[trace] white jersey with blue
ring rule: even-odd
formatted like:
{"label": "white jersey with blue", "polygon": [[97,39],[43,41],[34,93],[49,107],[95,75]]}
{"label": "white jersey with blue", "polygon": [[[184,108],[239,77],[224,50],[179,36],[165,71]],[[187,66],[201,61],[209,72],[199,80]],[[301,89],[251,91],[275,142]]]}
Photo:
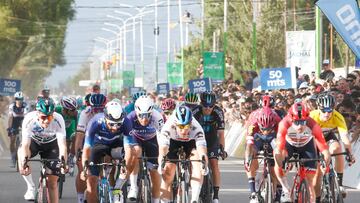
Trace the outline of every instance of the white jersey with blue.
{"label": "white jersey with blue", "polygon": [[98,113],[93,112],[91,106],[87,106],[83,111],[81,111],[78,121],[77,127],[77,131],[81,132],[85,132],[86,129],[89,121]]}
{"label": "white jersey with blue", "polygon": [[90,147],[96,144],[99,144],[110,145],[117,142],[123,143],[124,142],[131,142],[131,138],[130,141],[128,140],[130,136],[129,135],[132,128],[130,120],[129,121],[126,117],[125,119],[122,126],[120,127],[118,131],[114,133],[110,132],[110,131],[106,126],[105,118],[103,113],[99,113],[93,117],[89,122],[87,126],[85,137],[85,142],[84,146]]}
{"label": "white jersey with blue", "polygon": [[132,124],[132,128],[131,135],[140,140],[145,141],[152,139],[161,131],[163,124],[164,126],[164,121],[162,115],[157,110],[153,110],[150,122],[147,126],[142,126],[138,121],[135,111],[131,112],[127,117],[131,122]]}

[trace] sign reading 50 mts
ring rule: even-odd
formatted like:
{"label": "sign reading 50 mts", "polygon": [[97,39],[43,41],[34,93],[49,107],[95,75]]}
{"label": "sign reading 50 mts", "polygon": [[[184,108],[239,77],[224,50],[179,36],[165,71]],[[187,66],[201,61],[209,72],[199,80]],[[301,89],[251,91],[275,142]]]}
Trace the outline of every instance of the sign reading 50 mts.
{"label": "sign reading 50 mts", "polygon": [[260,75],[261,85],[261,90],[285,89],[291,88],[295,88],[295,81],[296,83],[295,77],[290,68],[273,68],[267,69],[269,68],[263,68],[265,69],[261,69]]}
{"label": "sign reading 50 mts", "polygon": [[21,80],[4,79],[0,79],[0,95],[8,96],[12,96],[13,95],[18,91],[20,91],[21,87]]}

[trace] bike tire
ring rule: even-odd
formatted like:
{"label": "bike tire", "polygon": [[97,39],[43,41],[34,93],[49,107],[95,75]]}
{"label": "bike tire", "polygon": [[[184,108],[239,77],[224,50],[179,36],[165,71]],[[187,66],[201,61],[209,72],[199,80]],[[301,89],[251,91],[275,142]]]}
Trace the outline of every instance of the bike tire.
{"label": "bike tire", "polygon": [[333,185],[331,183],[331,178],[333,178],[333,176],[328,175],[330,174],[325,174],[323,177],[323,179],[321,189],[321,202],[326,203],[335,203],[335,193]]}
{"label": "bike tire", "polygon": [[298,192],[297,199],[297,203],[309,203],[310,201],[310,194],[308,184],[306,180],[304,180],[306,179],[302,180],[298,189],[297,194]]}
{"label": "bike tire", "polygon": [[58,189],[59,199],[63,198],[62,197],[63,189],[63,184],[65,181],[65,176],[64,174],[60,174],[58,180]]}
{"label": "bike tire", "polygon": [[43,180],[39,182],[39,185],[36,191],[34,202],[37,203],[47,203],[48,201],[48,193],[46,185],[46,182],[42,182],[47,180]]}
{"label": "bike tire", "polygon": [[144,179],[141,179],[140,184],[140,191],[141,189],[140,197],[139,201],[143,203],[151,203],[151,197],[150,182],[148,178],[149,177],[144,177]]}
{"label": "bike tire", "polygon": [[212,191],[211,187],[212,188],[211,174],[209,173],[208,175],[204,176],[204,179],[203,184],[201,189],[199,201],[203,203],[207,203],[212,201],[212,197],[211,195]]}
{"label": "bike tire", "polygon": [[271,175],[269,172],[267,175],[267,179],[265,183],[265,203],[273,203],[274,201],[274,191]]}
{"label": "bike tire", "polygon": [[334,203],[344,203],[343,197],[341,192],[340,191],[340,186],[338,180],[336,176],[331,176],[333,177],[329,180],[331,181],[330,184],[334,191]]}
{"label": "bike tire", "polygon": [[188,188],[185,181],[181,181],[181,188],[180,186],[181,190],[181,203],[187,203],[189,202],[188,193]]}

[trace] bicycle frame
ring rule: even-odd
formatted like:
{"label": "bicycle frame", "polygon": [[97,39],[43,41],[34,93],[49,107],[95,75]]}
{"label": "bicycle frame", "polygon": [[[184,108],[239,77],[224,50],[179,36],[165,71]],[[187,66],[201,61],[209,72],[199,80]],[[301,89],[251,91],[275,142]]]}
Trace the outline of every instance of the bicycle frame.
{"label": "bicycle frame", "polygon": [[159,157],[145,157],[145,154],[143,150],[143,156],[138,158],[140,163],[139,166],[139,180],[140,190],[138,194],[137,202],[150,203],[151,201],[151,183],[149,175],[148,162],[148,160],[156,159]]}

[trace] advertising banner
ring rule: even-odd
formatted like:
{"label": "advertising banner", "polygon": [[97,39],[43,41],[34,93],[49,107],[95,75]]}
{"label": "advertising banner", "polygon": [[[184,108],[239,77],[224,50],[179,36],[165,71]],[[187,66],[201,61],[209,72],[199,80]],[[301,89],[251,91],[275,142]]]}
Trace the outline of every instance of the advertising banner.
{"label": "advertising banner", "polygon": [[268,90],[281,89],[296,88],[296,82],[294,70],[293,72],[291,68],[262,68],[260,72],[260,80],[261,90]]}
{"label": "advertising banner", "polygon": [[225,68],[224,53],[222,52],[204,52],[203,57],[204,79],[205,78],[210,78],[213,80],[224,80],[225,76]]}

